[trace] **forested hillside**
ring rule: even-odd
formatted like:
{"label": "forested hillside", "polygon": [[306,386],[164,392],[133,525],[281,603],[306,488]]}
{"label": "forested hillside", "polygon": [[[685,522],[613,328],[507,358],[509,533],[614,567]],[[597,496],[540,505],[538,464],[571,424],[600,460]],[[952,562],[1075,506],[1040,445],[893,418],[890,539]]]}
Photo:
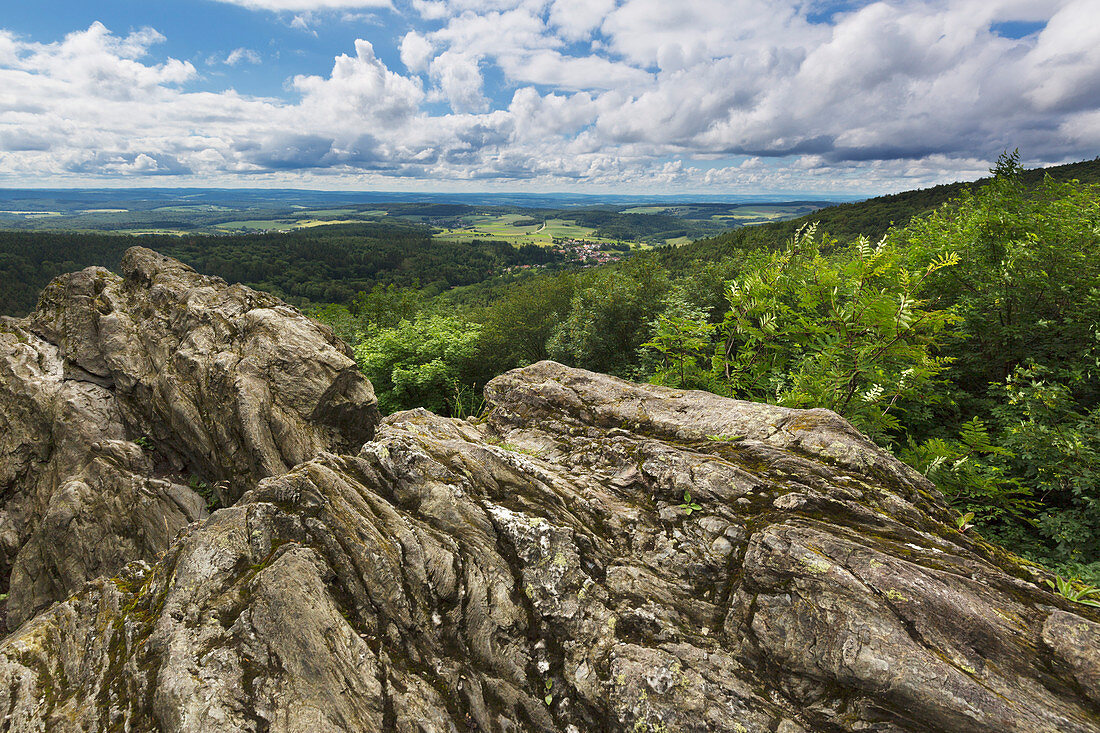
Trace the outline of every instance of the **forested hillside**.
{"label": "forested hillside", "polygon": [[[734,230],[712,238],[700,240],[665,253],[662,261],[671,268],[677,269],[692,261],[720,258],[750,249],[779,246],[801,227],[816,222],[820,230],[842,241],[848,241],[862,235],[876,241],[894,226],[904,226],[915,216],[929,212],[948,202],[989,183],[989,177],[972,182],[960,182],[877,197],[863,201],[832,206],[795,219]],[[1042,169],[1020,170],[1021,185],[1033,188],[1039,185],[1045,176],[1061,181],[1077,180],[1083,183],[1100,183],[1100,158]]]}
{"label": "forested hillside", "polygon": [[0,277],[6,285],[0,291],[0,313],[20,316],[33,308],[40,290],[56,275],[94,265],[115,268],[124,250],[139,243],[183,261],[202,272],[263,289],[300,306],[312,302],[348,302],[358,293],[380,284],[426,287],[433,293],[481,281],[512,265],[549,265],[564,259],[560,253],[531,245],[516,247],[504,242],[466,242],[433,240],[424,227],[398,222],[387,223],[343,225],[289,232],[233,236],[134,236],[0,231]]}

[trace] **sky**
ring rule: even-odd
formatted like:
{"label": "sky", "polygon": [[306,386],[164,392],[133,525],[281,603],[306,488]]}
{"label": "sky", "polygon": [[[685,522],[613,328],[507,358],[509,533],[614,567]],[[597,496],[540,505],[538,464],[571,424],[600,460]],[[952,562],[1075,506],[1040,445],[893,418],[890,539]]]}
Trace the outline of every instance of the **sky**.
{"label": "sky", "polygon": [[509,191],[661,194],[886,193],[982,176],[1003,151],[1017,149],[1028,166],[1071,162],[1100,156],[1100,0],[471,0],[0,0],[0,187],[260,187],[403,191]]}

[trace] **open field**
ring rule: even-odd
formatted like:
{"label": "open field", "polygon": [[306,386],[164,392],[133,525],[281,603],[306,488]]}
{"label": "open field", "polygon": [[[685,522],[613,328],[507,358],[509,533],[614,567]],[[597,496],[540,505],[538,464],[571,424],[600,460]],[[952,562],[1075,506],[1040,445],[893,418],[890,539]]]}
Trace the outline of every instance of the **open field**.
{"label": "open field", "polygon": [[238,232],[247,231],[288,231],[297,228],[297,222],[288,220],[244,220],[220,223],[214,226],[217,230]]}
{"label": "open field", "polygon": [[754,210],[743,210],[734,214],[718,215],[711,216],[711,220],[725,222],[738,222],[748,220],[764,219],[771,220],[777,220],[789,218],[789,214],[785,214],[781,212]]}
{"label": "open field", "polygon": [[362,219],[326,219],[305,218],[293,220],[286,219],[272,220],[251,220],[227,222],[215,225],[216,229],[223,231],[242,232],[265,231],[289,231],[298,229],[332,225],[361,223]]}
{"label": "open field", "polygon": [[592,241],[613,241],[593,237],[594,228],[580,226],[571,220],[553,219],[528,224],[516,223],[530,221],[531,217],[521,214],[487,215],[476,214],[460,217],[460,227],[438,229],[433,231],[434,237],[450,240],[484,238],[509,242],[513,244],[534,244],[542,246],[550,246],[555,238],[565,238],[586,239]]}
{"label": "open field", "polygon": [[574,239],[602,243],[613,243],[621,240],[596,236],[594,228],[580,225],[571,219],[553,218],[531,224],[517,224],[517,222],[529,221],[532,217],[520,214],[489,215],[479,214],[460,217],[461,226],[433,229],[433,236],[438,239],[451,240],[490,239],[496,241],[506,241],[514,245],[533,244],[541,246],[550,246],[554,239]]}
{"label": "open field", "polygon": [[151,209],[151,211],[161,212],[184,213],[210,212],[233,211],[230,207],[208,204],[194,204],[192,205],[176,205],[162,206]]}
{"label": "open field", "polygon": [[342,216],[353,215],[363,213],[356,209],[350,208],[333,208],[329,209],[314,209],[308,210],[308,213],[314,216]]}
{"label": "open field", "polygon": [[671,207],[655,205],[656,206],[642,206],[634,207],[620,211],[619,213],[626,214],[654,214],[665,213]]}

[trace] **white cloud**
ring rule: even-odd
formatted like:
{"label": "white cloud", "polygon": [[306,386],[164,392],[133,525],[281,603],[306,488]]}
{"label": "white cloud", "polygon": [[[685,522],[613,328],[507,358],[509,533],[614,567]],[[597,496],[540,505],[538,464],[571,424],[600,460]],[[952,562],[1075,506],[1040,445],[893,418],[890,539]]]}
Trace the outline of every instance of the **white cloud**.
{"label": "white cloud", "polygon": [[489,102],[483,92],[483,80],[476,58],[456,51],[446,51],[431,61],[430,74],[432,81],[438,88],[441,98],[446,99],[455,112],[483,112],[488,110]]}
{"label": "white cloud", "polygon": [[262,58],[259,53],[251,49],[242,47],[236,49],[229,53],[224,62],[226,65],[233,66],[244,63],[251,64],[258,64],[262,63]]}
{"label": "white cloud", "polygon": [[501,67],[510,79],[520,82],[555,87],[564,90],[619,89],[639,89],[652,80],[652,75],[642,70],[620,63],[593,56],[579,58],[567,56],[555,51],[546,50],[528,55],[517,55],[502,56],[499,60]]}
{"label": "white cloud", "polygon": [[751,56],[783,48],[800,47],[814,43],[827,34],[827,29],[811,25],[797,11],[798,4],[791,2],[774,2],[770,0],[682,0],[675,2],[660,0],[627,0],[609,14],[602,25],[602,30],[609,38],[612,49],[633,63],[643,66],[654,66],[662,55],[672,55],[688,66],[713,59],[730,56]]}
{"label": "white cloud", "polygon": [[1059,132],[1075,149],[1100,150],[1100,109],[1070,115],[1059,127]]}
{"label": "white cloud", "polygon": [[17,63],[17,44],[14,36],[8,32],[0,29],[0,66],[9,66]]}
{"label": "white cloud", "polygon": [[1036,46],[1027,56],[1031,87],[1027,97],[1041,109],[1076,108],[1083,106],[1095,107],[1100,95],[1100,14],[1094,0],[1077,0],[1066,7],[1054,17],[1039,36]]}
{"label": "white cloud", "polygon": [[136,31],[125,37],[114,36],[101,23],[95,22],[88,30],[69,34],[58,44],[21,44],[21,53],[10,66],[47,78],[71,83],[83,92],[91,95],[124,99],[172,85],[177,85],[193,79],[198,74],[191,63],[173,59],[160,64],[146,65],[140,62],[152,45],[162,42],[165,38],[154,30],[148,28]]}
{"label": "white cloud", "polygon": [[407,69],[415,73],[426,71],[433,52],[432,43],[423,36],[414,31],[409,31],[402,39],[400,46],[400,59]]}
{"label": "white cloud", "polygon": [[452,19],[441,29],[427,35],[438,46],[447,46],[461,52],[483,58],[513,55],[525,55],[537,50],[560,47],[563,43],[551,34],[539,14],[524,8],[518,8],[505,11],[493,11],[480,14],[467,11]]}
{"label": "white cloud", "polygon": [[389,70],[375,55],[372,43],[358,39],[355,43],[356,57],[341,55],[335,61],[331,74],[328,78],[316,76],[299,76],[294,78],[293,86],[304,94],[303,107],[318,115],[317,123],[324,127],[341,123],[351,123],[372,120],[388,124],[396,124],[416,111],[424,95],[418,80],[410,79]]}
{"label": "white cloud", "polygon": [[437,20],[445,18],[450,14],[446,3],[442,0],[412,0],[412,5],[422,18],[429,20]]}
{"label": "white cloud", "polygon": [[580,93],[569,96],[553,94],[542,96],[533,87],[524,87],[516,91],[508,109],[514,120],[517,138],[527,140],[545,140],[551,136],[572,136],[595,121],[599,108],[588,93]]}
{"label": "white cloud", "polygon": [[558,29],[564,38],[574,41],[589,38],[596,29],[603,23],[604,19],[615,7],[615,0],[554,0],[549,15],[550,24]]}

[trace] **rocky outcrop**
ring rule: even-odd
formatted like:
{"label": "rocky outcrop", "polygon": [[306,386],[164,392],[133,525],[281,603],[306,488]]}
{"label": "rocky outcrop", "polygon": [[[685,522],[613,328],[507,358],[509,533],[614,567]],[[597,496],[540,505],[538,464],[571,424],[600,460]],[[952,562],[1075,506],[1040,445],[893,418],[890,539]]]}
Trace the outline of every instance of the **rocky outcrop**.
{"label": "rocky outcrop", "polygon": [[790,410],[626,382],[545,362],[501,376],[487,386],[485,419],[459,422],[419,410],[393,415],[355,452],[322,451],[289,470],[254,482],[235,504],[185,528],[156,563],[134,562],[112,579],[98,578],[0,642],[0,703],[8,730],[321,731],[984,731],[1100,731],[1100,626],[1096,612],[1043,590],[1038,570],[955,528],[953,516],[929,482],[884,453],[831,412]]}
{"label": "rocky outcrop", "polygon": [[11,628],[42,607],[68,596],[93,577],[117,573],[129,560],[154,560],[180,529],[207,515],[207,499],[230,503],[260,478],[282,473],[322,451],[355,449],[371,436],[378,417],[372,388],[358,373],[346,347],[327,330],[271,296],[199,274],[180,263],[137,246],[125,253],[121,277],[96,267],[55,279],[43,293],[37,311],[25,320],[0,319],[0,588],[8,593],[8,621]]}
{"label": "rocky outcrop", "polygon": [[321,451],[353,449],[371,437],[378,417],[372,386],[357,371],[350,349],[327,329],[267,294],[198,274],[186,265],[139,246],[128,250],[121,261],[122,278],[95,267],[55,280],[44,290],[30,328],[58,349],[68,378],[104,385],[113,392],[126,427],[154,444],[158,453],[176,469],[187,467],[224,485],[222,498],[229,504],[258,479],[283,472]]}

